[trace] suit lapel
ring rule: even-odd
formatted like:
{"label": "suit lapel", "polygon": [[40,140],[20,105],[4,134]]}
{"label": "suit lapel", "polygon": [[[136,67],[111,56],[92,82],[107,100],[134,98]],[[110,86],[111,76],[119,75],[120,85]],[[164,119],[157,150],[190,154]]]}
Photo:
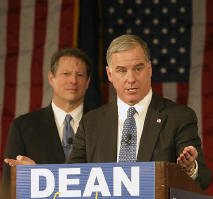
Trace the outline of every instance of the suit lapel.
{"label": "suit lapel", "polygon": [[61,162],[65,162],[65,158],[63,148],[61,144],[60,138],[58,132],[53,112],[51,105],[49,105],[46,109],[44,114],[42,118],[42,119],[44,123],[44,136],[48,138],[48,147],[50,147],[55,158],[56,158],[56,163],[57,161]]}
{"label": "suit lapel", "polygon": [[102,143],[100,147],[101,147],[103,153],[104,161],[109,162],[115,162],[117,159],[117,135],[118,119],[117,106],[115,101],[113,101],[111,105],[110,103],[106,109],[105,108],[106,111],[104,115],[103,113],[103,125],[101,129],[102,133],[99,134],[100,138],[99,136],[100,143]]}
{"label": "suit lapel", "polygon": [[160,98],[154,94],[153,95],[152,100],[149,106],[145,120],[139,148],[137,160],[140,161],[150,161],[155,147],[155,144],[158,138],[162,127],[167,117],[167,115],[160,112],[163,107],[164,106],[162,101],[161,98]]}

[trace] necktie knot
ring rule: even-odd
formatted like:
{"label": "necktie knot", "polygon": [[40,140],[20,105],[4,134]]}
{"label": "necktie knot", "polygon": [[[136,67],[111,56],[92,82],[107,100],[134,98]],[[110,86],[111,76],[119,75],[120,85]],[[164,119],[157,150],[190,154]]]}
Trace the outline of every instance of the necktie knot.
{"label": "necktie knot", "polygon": [[72,116],[68,114],[67,114],[65,118],[65,121],[68,125],[72,119]]}
{"label": "necktie knot", "polygon": [[127,116],[128,118],[132,118],[137,111],[136,110],[134,107],[130,107],[127,112]]}

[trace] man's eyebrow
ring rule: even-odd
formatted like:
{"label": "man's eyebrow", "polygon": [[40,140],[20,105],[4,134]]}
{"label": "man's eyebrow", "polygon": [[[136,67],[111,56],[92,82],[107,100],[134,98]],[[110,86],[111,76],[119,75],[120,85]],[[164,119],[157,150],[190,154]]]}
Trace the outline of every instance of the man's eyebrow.
{"label": "man's eyebrow", "polygon": [[127,67],[118,65],[114,67],[117,69],[118,68],[125,68]]}
{"label": "man's eyebrow", "polygon": [[141,62],[142,63],[135,64],[134,67],[143,66],[141,67],[145,66],[145,63]]}
{"label": "man's eyebrow", "polygon": [[[134,65],[132,66],[134,67],[144,67],[145,65],[146,64],[142,62]],[[126,66],[116,65],[115,68],[116,69],[122,68],[126,68]]]}

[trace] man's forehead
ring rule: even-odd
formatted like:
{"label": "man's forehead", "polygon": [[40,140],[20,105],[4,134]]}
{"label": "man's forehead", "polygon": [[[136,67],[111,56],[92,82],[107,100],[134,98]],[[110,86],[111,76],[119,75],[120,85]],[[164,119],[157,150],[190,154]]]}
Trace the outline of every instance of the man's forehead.
{"label": "man's forehead", "polygon": [[146,58],[143,56],[138,55],[134,56],[130,55],[131,56],[119,56],[112,58],[111,63],[112,66],[126,66],[131,65],[129,66],[145,65],[147,62]]}
{"label": "man's forehead", "polygon": [[127,50],[124,50],[117,52],[112,53],[111,58],[114,59],[121,57],[119,58],[123,59],[126,59],[134,57],[137,57],[139,60],[139,58],[141,59],[145,59],[145,53],[143,48],[139,46],[136,47],[132,48],[131,48]]}
{"label": "man's forehead", "polygon": [[70,57],[66,56],[68,57],[61,57],[61,59],[59,59],[59,61],[57,65],[57,70],[66,70],[73,71],[86,72],[87,68],[85,62],[82,60],[78,58],[74,57]]}
{"label": "man's forehead", "polygon": [[125,64],[121,65],[121,64],[114,65],[113,67],[117,69],[120,68],[131,68],[144,67],[146,63],[144,62],[134,62],[136,63]]}

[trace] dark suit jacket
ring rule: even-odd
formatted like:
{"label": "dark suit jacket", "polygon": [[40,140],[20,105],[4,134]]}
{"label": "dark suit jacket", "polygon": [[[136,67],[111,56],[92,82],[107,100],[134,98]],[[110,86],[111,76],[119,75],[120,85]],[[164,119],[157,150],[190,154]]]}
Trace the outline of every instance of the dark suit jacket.
{"label": "dark suit jacket", "polygon": [[[65,157],[63,149],[55,121],[54,115],[51,104],[48,107],[40,109],[37,111],[25,114],[15,119],[11,125],[9,131],[7,143],[5,151],[5,157],[10,158],[16,159],[16,155],[24,155],[29,157],[39,164],[56,164],[65,163]],[[3,184],[8,185],[10,180],[10,166],[4,163],[3,168]],[[84,105],[84,113],[89,109]]]}
{"label": "dark suit jacket", "polygon": [[[176,163],[177,158],[185,146],[194,145],[198,151],[199,155],[198,160],[199,168],[197,180],[202,188],[206,188],[210,181],[210,172],[204,162],[204,157],[201,148],[201,142],[197,132],[197,119],[193,110],[183,105],[178,105],[171,101],[153,94],[153,96],[146,115],[137,158],[137,161],[167,161]],[[68,163],[79,162],[117,162],[117,148],[118,114],[116,101],[113,102],[103,106],[86,114],[81,121],[75,139],[72,152]]]}
{"label": "dark suit jacket", "polygon": [[[37,163],[65,163],[65,158],[63,148],[60,139],[55,121],[53,111],[51,105],[47,107],[34,112],[28,113],[19,117],[15,119],[11,125],[9,130],[8,139],[5,151],[5,157],[17,159],[16,158],[17,155],[24,155],[29,157]],[[4,163],[3,172],[3,183],[9,180],[10,172],[10,167]]]}

